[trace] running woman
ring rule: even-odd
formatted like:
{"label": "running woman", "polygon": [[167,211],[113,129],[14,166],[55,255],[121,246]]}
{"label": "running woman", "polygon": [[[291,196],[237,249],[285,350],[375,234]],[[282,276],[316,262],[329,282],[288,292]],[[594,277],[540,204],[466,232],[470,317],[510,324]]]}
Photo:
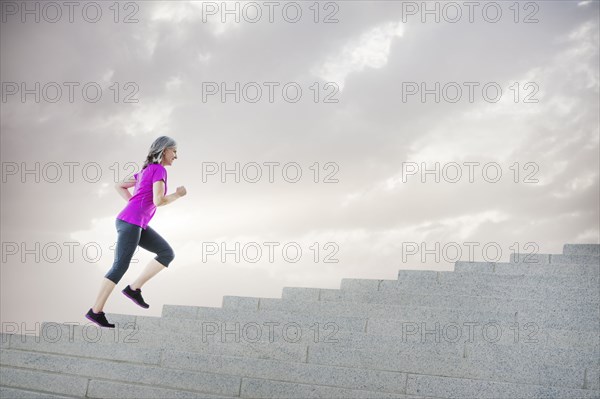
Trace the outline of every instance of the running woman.
{"label": "running woman", "polygon": [[[154,215],[157,207],[169,204],[177,199],[186,195],[186,190],[184,186],[177,187],[176,192],[171,194],[167,195],[167,175],[166,166],[170,166],[177,157],[177,145],[174,139],[167,136],[160,136],[152,143],[142,169],[131,178],[118,183],[115,186],[120,195],[128,202],[124,209],[117,216],[115,222],[118,235],[115,251],[115,258],[112,267],[104,277],[95,304],[86,314],[86,318],[102,327],[114,328],[115,325],[107,321],[103,308],[109,296],[128,268],[132,257],[138,245],[147,250],[156,254],[137,279],[122,290],[122,293],[138,305],[146,309],[150,306],[145,302],[141,294],[141,287],[150,279],[162,270],[166,269],[174,258],[174,252],[170,245],[154,230],[148,224]],[[133,195],[129,192],[129,188],[135,186]]]}

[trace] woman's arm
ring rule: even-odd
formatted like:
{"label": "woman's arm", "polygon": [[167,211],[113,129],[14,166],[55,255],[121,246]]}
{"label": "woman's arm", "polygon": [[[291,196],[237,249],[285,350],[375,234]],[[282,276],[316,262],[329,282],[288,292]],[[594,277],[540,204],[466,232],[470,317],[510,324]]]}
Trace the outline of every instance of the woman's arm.
{"label": "woman's arm", "polygon": [[129,191],[128,188],[135,186],[136,182],[136,178],[131,178],[127,180],[124,180],[115,184],[115,187],[118,193],[127,201],[132,197],[132,195]]}
{"label": "woman's arm", "polygon": [[178,192],[170,194],[165,196],[164,193],[164,180],[159,180],[153,183],[153,202],[156,207],[166,205],[172,202],[181,197],[181,196]]}

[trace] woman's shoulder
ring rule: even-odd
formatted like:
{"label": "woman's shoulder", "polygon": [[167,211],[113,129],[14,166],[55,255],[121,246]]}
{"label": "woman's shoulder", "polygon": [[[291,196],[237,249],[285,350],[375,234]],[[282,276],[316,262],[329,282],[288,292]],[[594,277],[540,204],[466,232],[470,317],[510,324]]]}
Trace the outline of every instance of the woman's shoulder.
{"label": "woman's shoulder", "polygon": [[155,163],[157,164],[149,164],[147,168],[151,170],[153,174],[159,173],[162,175],[167,176],[167,171],[165,167],[161,164],[159,163]]}
{"label": "woman's shoulder", "polygon": [[149,172],[151,176],[152,175],[157,171],[161,171],[162,173],[163,169],[165,174],[166,174],[166,169],[160,164],[151,163],[146,166],[146,167],[141,169],[137,174],[137,175],[144,174],[144,172]]}

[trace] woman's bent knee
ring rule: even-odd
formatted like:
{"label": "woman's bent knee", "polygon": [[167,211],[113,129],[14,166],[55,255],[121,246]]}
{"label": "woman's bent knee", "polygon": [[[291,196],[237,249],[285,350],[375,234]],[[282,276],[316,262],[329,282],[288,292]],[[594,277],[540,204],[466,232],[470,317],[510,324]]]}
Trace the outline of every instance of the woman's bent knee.
{"label": "woman's bent knee", "polygon": [[174,260],[175,256],[174,252],[172,248],[170,248],[162,251],[158,253],[154,260],[156,260],[163,265],[163,266],[168,267],[170,263]]}

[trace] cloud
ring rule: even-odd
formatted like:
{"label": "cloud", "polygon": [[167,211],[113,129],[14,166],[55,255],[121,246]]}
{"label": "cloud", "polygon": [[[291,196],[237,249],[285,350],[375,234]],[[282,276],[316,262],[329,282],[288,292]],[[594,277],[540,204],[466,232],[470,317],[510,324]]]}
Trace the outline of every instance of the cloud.
{"label": "cloud", "polygon": [[183,2],[175,1],[173,2],[157,2],[154,7],[151,13],[151,21],[155,21],[168,23],[172,26],[177,27],[186,22],[195,23],[200,23],[208,27],[209,31],[215,36],[221,36],[234,29],[239,29],[242,24],[235,22],[235,13],[240,14],[240,2],[233,3],[234,9],[239,10],[234,13],[228,14],[224,13],[225,9],[230,10],[224,2],[218,3],[211,1],[201,1]]}
{"label": "cloud", "polygon": [[168,90],[166,91],[176,90],[180,88],[183,82],[181,78],[178,76],[171,76],[173,77],[169,78],[164,87]]}
{"label": "cloud", "polygon": [[[166,98],[161,99],[150,99],[134,104],[128,104],[134,109],[129,113],[106,117],[101,123],[105,129],[108,129],[131,136],[144,135],[157,135],[169,129],[171,115],[176,105]],[[177,87],[177,82],[172,80],[165,84],[170,89]]]}
{"label": "cloud", "polygon": [[[582,90],[590,94],[598,92],[598,71],[594,69],[594,61],[598,56],[598,25],[587,21],[559,40],[569,46],[554,56],[547,65],[533,67],[523,74],[502,83],[502,97],[495,103],[480,101],[459,115],[452,115],[432,127],[409,145],[410,150],[404,162],[448,162],[475,161],[483,159],[496,162],[507,168],[515,161],[535,161],[544,165],[543,178],[539,181],[539,186],[552,184],[556,177],[563,174],[572,156],[568,149],[574,145],[590,149],[597,146],[598,139],[597,130],[587,132],[584,127],[590,117],[596,113],[597,102],[590,102],[588,97],[582,95]],[[367,191],[400,189],[402,184],[402,171],[374,183]],[[535,157],[526,154],[533,137],[543,149],[536,151]],[[515,82],[519,82],[520,101],[515,102]],[[527,94],[534,94],[530,99],[537,103],[523,103]],[[349,199],[356,199],[361,195],[353,194]],[[589,186],[589,176],[586,180],[585,187]],[[524,87],[531,82],[536,86]]]}
{"label": "cloud", "polygon": [[359,72],[363,70],[367,67],[377,69],[384,67],[387,63],[391,48],[392,40],[396,37],[402,37],[404,33],[404,25],[401,23],[389,22],[371,29],[361,35],[358,39],[354,39],[345,44],[338,54],[328,59],[319,66],[312,68],[311,73],[325,81],[337,83],[341,91],[343,90],[347,77],[354,72]]}

